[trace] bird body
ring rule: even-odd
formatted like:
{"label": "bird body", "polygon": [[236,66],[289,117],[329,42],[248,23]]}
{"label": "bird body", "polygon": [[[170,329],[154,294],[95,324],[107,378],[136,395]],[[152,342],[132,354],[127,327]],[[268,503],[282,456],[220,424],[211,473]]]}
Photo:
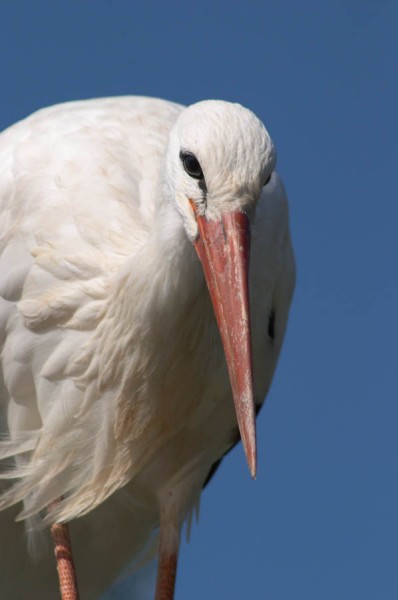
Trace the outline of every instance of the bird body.
{"label": "bird body", "polygon": [[[0,576],[0,592],[10,598],[24,597],[24,590],[35,590],[49,598],[56,586],[56,578],[47,574],[50,557],[38,558],[38,566],[30,567],[19,523],[14,524],[16,502],[24,501],[22,516],[33,529],[41,522],[71,521],[82,598],[97,598],[149,539],[152,530],[163,522],[167,546],[175,547],[181,527],[199,501],[201,490],[215,463],[239,440],[239,434],[223,347],[203,272],[192,241],[198,236],[190,205],[183,200],[199,194],[194,209],[212,223],[230,205],[249,214],[252,231],[250,275],[250,296],[255,404],[260,406],[268,390],[283,339],[294,283],[294,263],[290,240],[286,195],[275,169],[273,144],[241,106],[216,101],[200,103],[189,108],[157,99],[126,97],[69,103],[45,109],[4,131],[0,137],[0,345],[1,351],[0,400],[3,440],[0,445],[0,457],[16,461],[2,476],[16,480],[0,497],[1,531],[8,532],[15,549],[0,548],[0,568],[26,557],[25,577]],[[180,168],[181,152],[195,146],[206,180],[201,187]],[[271,181],[263,188],[259,178],[272,174]]]}

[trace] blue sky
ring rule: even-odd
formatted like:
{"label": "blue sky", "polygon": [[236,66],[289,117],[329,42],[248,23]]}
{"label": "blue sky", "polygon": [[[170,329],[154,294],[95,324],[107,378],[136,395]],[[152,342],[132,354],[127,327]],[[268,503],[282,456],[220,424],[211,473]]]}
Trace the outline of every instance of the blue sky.
{"label": "blue sky", "polygon": [[298,283],[285,344],[277,374],[259,423],[259,472],[257,482],[250,481],[241,447],[232,453],[202,497],[200,525],[193,529],[190,545],[182,545],[176,599],[282,600],[391,599],[398,598],[397,541],[398,537],[397,334],[397,195],[394,175],[397,171],[397,54],[398,3],[393,0],[256,1],[136,2],[117,0],[18,0],[2,4],[0,16],[0,128],[4,127],[43,106],[70,99],[123,94],[144,94],[190,103],[209,97],[238,101],[255,111],[267,126],[278,148],[279,167],[290,197],[292,231],[298,266]]}

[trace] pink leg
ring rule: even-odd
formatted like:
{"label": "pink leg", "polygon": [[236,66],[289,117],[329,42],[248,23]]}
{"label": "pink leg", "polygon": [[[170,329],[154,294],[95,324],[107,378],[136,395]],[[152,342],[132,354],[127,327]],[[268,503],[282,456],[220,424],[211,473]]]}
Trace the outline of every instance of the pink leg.
{"label": "pink leg", "polygon": [[172,549],[165,539],[166,537],[164,530],[161,525],[160,533],[157,578],[155,600],[174,600],[174,593],[176,577],[178,557],[178,545],[174,544]]}
{"label": "pink leg", "polygon": [[61,600],[79,600],[79,595],[75,568],[73,558],[68,524],[59,524],[57,523],[51,526],[51,533],[53,541],[59,580],[61,596]]}

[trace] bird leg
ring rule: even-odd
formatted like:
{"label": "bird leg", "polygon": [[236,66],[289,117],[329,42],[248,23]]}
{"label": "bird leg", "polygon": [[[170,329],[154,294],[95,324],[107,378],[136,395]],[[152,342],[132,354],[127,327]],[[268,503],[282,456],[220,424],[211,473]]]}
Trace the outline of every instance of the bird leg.
{"label": "bird leg", "polygon": [[51,527],[51,533],[54,545],[54,549],[56,560],[61,596],[61,600],[79,600],[79,595],[75,568],[73,559],[71,542],[68,524],[55,523]]}
{"label": "bird leg", "polygon": [[158,557],[158,564],[156,588],[155,600],[173,600],[176,578],[179,544],[179,535],[173,527],[167,527],[161,519]]}

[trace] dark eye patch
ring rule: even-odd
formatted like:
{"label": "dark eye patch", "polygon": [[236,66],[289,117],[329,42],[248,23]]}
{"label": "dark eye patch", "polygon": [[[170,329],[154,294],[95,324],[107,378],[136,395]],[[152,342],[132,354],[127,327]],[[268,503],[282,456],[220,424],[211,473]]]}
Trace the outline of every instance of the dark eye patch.
{"label": "dark eye patch", "polygon": [[195,155],[189,152],[185,152],[181,151],[180,154],[180,158],[182,162],[184,168],[188,175],[195,179],[199,180],[204,179],[203,172],[199,162],[195,156]]}
{"label": "dark eye patch", "polygon": [[270,182],[272,175],[272,173],[271,173],[264,183],[263,185],[264,187]]}

